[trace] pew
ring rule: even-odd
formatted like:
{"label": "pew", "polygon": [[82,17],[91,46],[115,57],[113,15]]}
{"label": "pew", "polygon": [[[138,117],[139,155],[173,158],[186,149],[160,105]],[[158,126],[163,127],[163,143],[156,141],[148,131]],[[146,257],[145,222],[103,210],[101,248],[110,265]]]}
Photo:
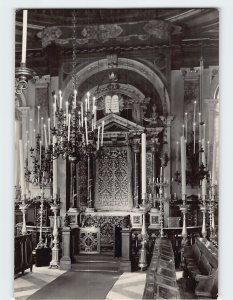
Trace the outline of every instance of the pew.
{"label": "pew", "polygon": [[218,253],[216,248],[208,241],[206,239],[196,238],[195,243],[191,246],[186,246],[184,249],[184,264],[183,266],[185,275],[186,275],[193,279],[193,281],[195,284],[195,295],[199,297],[217,298],[218,292]]}

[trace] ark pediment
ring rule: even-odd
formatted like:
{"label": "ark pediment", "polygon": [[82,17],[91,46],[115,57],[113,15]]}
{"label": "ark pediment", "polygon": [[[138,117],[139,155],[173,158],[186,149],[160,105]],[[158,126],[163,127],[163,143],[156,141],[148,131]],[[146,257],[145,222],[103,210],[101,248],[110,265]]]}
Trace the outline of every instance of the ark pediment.
{"label": "ark pediment", "polygon": [[102,124],[102,121],[104,121],[104,131],[107,132],[127,132],[136,131],[143,132],[145,128],[144,127],[126,119],[118,115],[112,113],[97,121],[97,126]]}

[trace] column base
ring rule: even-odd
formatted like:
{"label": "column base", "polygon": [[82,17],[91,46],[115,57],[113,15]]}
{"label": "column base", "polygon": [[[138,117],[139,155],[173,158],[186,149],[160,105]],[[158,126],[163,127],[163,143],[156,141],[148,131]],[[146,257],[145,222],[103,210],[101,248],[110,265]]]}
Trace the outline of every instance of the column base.
{"label": "column base", "polygon": [[69,258],[64,258],[66,257],[62,258],[61,257],[60,264],[60,270],[70,270],[71,268],[71,259]]}
{"label": "column base", "polygon": [[121,260],[119,263],[119,271],[122,272],[131,272],[132,270],[131,261],[129,260]]}
{"label": "column base", "polygon": [[90,213],[91,212],[95,212],[96,211],[95,208],[88,208],[88,206],[85,210],[85,212]]}

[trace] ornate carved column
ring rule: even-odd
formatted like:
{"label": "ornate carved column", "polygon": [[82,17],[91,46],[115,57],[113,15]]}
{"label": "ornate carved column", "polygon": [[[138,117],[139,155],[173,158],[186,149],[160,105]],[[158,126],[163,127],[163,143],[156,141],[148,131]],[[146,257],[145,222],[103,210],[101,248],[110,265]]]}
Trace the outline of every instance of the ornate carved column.
{"label": "ornate carved column", "polygon": [[140,179],[139,175],[140,161],[140,146],[138,140],[135,138],[133,142],[134,161],[133,181],[134,183],[134,193],[133,191],[134,197],[134,207],[138,208],[139,206],[139,196],[140,192],[139,187]]}

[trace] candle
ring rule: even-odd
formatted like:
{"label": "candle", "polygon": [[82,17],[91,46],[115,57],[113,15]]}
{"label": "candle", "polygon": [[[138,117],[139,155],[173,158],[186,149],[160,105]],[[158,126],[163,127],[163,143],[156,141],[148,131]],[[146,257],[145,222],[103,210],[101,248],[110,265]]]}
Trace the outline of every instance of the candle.
{"label": "candle", "polygon": [[196,105],[197,101],[195,99],[194,104],[194,114],[193,123],[197,122],[196,121],[195,117],[196,119]]}
{"label": "candle", "polygon": [[62,93],[60,89],[59,91],[59,95],[60,105],[60,109],[62,109]]}
{"label": "candle", "polygon": [[83,128],[83,102],[81,102],[81,125]]}
{"label": "candle", "polygon": [[92,120],[92,132],[94,129],[94,119],[92,118],[91,122]]}
{"label": "candle", "polygon": [[195,149],[196,139],[196,123],[193,123],[193,134],[194,138],[193,149],[193,153],[195,153]]}
{"label": "candle", "polygon": [[94,105],[93,109],[94,113],[94,129],[96,129],[96,113],[97,107]]}
{"label": "candle", "polygon": [[179,155],[179,149],[178,151],[179,147],[179,141],[177,141],[176,144],[176,171],[178,171],[178,167]]}
{"label": "candle", "polygon": [[186,160],[185,156],[186,158],[185,147],[186,149],[185,144],[184,138],[185,137],[181,136],[181,143],[180,141],[181,149],[181,172],[182,188],[182,193],[181,191],[182,196],[182,200],[185,200],[186,190]]}
{"label": "candle", "polygon": [[199,139],[201,142],[202,138],[202,134],[201,130],[202,132],[201,118],[201,114],[199,111],[198,115],[199,129]]}
{"label": "candle", "polygon": [[142,162],[141,169],[141,177],[142,191],[141,189],[142,195],[142,200],[145,200],[146,198],[146,135],[147,134],[143,133],[141,135],[141,164]]}
{"label": "candle", "polygon": [[53,119],[54,123],[54,129],[56,126],[56,105],[54,102],[53,107],[53,118],[54,120]]}
{"label": "candle", "polygon": [[36,146],[36,131],[34,128],[33,133],[33,142],[34,140],[33,145],[35,148]]}
{"label": "candle", "polygon": [[19,140],[19,147],[20,163],[20,177],[21,193],[23,197],[25,194],[25,182],[24,165],[24,160],[23,145],[23,141],[21,140]]}
{"label": "candle", "polygon": [[160,178],[162,178],[163,173],[163,169],[161,165],[160,170]]}
{"label": "candle", "polygon": [[74,93],[74,107],[76,110],[76,100],[77,94],[77,90],[75,88]]}
{"label": "candle", "polygon": [[204,122],[203,127],[203,138],[205,142],[206,136],[206,124]]}
{"label": "candle", "polygon": [[42,144],[40,139],[39,144],[39,160],[40,170],[42,166],[41,167],[42,160],[41,162],[42,148]]}
{"label": "candle", "polygon": [[185,137],[187,142],[187,134],[188,130],[187,125],[188,125],[188,121],[187,116],[188,118],[188,114],[189,113],[185,112]]}
{"label": "candle", "polygon": [[87,92],[87,108],[89,112],[90,106],[90,98],[89,100],[90,96],[90,94],[91,93]]}
{"label": "candle", "polygon": [[186,125],[182,124],[182,135],[185,136],[185,126]]}
{"label": "candle", "polygon": [[87,117],[84,118],[85,126],[86,140],[86,145],[88,145],[88,134],[87,121]]}
{"label": "candle", "polygon": [[101,146],[103,146],[104,130],[104,126],[105,122],[103,120],[102,123],[102,129],[101,142]]}
{"label": "candle", "polygon": [[71,118],[71,114],[68,114],[68,141],[70,141],[70,128]]}
{"label": "candle", "polygon": [[66,124],[68,127],[68,101],[66,101]]}
{"label": "candle", "polygon": [[57,97],[55,93],[54,95],[54,104],[53,102],[54,106],[55,109],[54,109],[56,113],[57,107]]}
{"label": "candle", "polygon": [[51,121],[49,117],[48,120],[48,142],[50,146],[51,140],[51,136],[50,133],[51,135],[50,131],[51,125],[50,126]]}
{"label": "candle", "polygon": [[85,99],[85,112],[87,112],[88,108],[88,106],[87,101],[88,101],[86,97]]}
{"label": "candle", "polygon": [[[202,199],[205,199],[206,195],[207,188],[207,184],[206,175],[202,181]],[[202,150],[203,148],[202,157],[202,163],[205,167],[206,166],[205,153],[206,153],[205,148],[205,141],[206,140],[202,139]]]}
{"label": "candle", "polygon": [[43,125],[43,119],[45,118],[41,117],[41,141],[43,146],[44,135],[43,132],[43,127],[44,123]]}
{"label": "candle", "polygon": [[97,145],[97,150],[99,150],[100,134],[100,126],[98,126],[98,132]]}
{"label": "candle", "polygon": [[[56,199],[57,197],[57,159],[53,159],[53,198]],[[53,146],[55,149],[55,145],[57,141],[57,139],[56,135],[53,135]]]}
{"label": "candle", "polygon": [[94,96],[93,98],[93,113],[94,115],[95,102],[96,98]]}
{"label": "candle", "polygon": [[27,10],[23,10],[23,24],[22,41],[22,57],[21,62],[25,64],[26,62],[26,54],[27,38],[27,18],[28,12]]}
{"label": "candle", "polygon": [[212,180],[211,184],[214,185],[215,185],[216,179],[216,153],[217,151],[216,146],[216,142],[214,142],[213,147],[213,152],[212,167]]}
{"label": "candle", "polygon": [[47,134],[46,128],[46,124],[44,124],[44,130],[45,144],[45,149],[49,148],[48,147]]}
{"label": "candle", "polygon": [[38,133],[40,133],[40,106],[37,106],[38,110]]}
{"label": "candle", "polygon": [[30,143],[31,148],[32,146],[32,136],[33,128],[32,124],[32,120],[30,117],[29,124],[29,129]]}
{"label": "candle", "polygon": [[211,142],[207,141],[207,168],[210,169],[210,143]]}

